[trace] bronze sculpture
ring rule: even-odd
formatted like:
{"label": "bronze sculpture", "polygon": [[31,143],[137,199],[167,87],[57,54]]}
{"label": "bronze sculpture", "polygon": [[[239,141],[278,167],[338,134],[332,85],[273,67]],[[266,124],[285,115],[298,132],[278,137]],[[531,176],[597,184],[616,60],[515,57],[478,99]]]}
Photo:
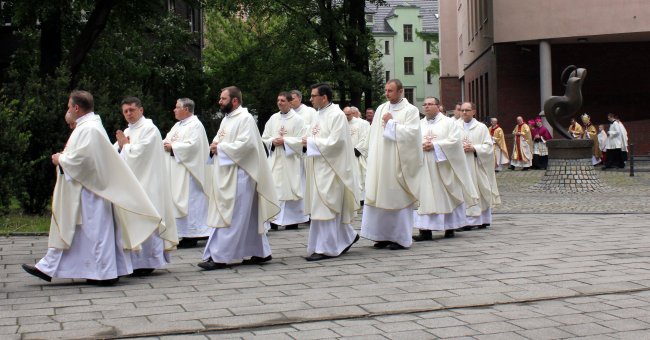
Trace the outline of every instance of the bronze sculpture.
{"label": "bronze sculpture", "polygon": [[546,119],[553,129],[563,136],[568,139],[574,139],[564,126],[560,124],[560,120],[567,120],[575,115],[582,105],[582,94],[581,90],[587,71],[583,68],[578,68],[573,65],[569,65],[562,73],[561,79],[564,79],[568,72],[568,80],[562,84],[566,87],[564,96],[552,96],[544,103],[544,111]]}

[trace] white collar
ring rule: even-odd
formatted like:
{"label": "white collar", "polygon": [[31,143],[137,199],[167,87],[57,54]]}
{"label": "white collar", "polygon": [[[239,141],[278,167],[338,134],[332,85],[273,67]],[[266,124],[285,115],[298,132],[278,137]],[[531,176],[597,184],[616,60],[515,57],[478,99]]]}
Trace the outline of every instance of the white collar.
{"label": "white collar", "polygon": [[83,122],[91,119],[94,118],[95,114],[94,112],[90,112],[76,119],[75,122],[77,124],[79,124]]}
{"label": "white collar", "polygon": [[143,115],[139,120],[132,124],[130,122],[128,125],[129,128],[137,128],[141,126],[143,126],[142,125],[146,119]]}

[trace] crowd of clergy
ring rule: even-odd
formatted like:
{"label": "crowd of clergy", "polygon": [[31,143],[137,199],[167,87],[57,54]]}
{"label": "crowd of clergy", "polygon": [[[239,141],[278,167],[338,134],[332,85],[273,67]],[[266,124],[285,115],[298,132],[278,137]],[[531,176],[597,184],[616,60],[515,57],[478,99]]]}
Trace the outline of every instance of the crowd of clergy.
{"label": "crowd of clergy", "polygon": [[[438,98],[426,97],[423,107],[424,115],[403,96],[403,84],[395,78],[385,84],[386,101],[375,110],[369,109],[364,120],[355,106],[342,109],[332,102],[332,88],[323,83],[311,86],[310,107],[303,104],[301,91],[280,92],[276,100],[279,111],[271,116],[260,135],[254,116],[243,106],[242,91],[233,86],[222,89],[219,100],[220,110],[224,115],[215,137],[209,141],[203,125],[194,113],[195,102],[187,98],[178,99],[174,108],[175,124],[164,138],[151,119],[147,119],[141,101],[134,97],[124,98],[120,108],[129,127],[116,131],[113,144],[95,112],[91,93],[78,90],[71,92],[65,119],[72,131],[63,151],[51,156],[57,172],[47,253],[34,265],[21,265],[26,272],[49,282],[53,278],[84,279],[91,284],[112,285],[123,275],[144,276],[170,263],[170,251],[183,247],[194,247],[206,239],[199,267],[207,271],[238,265],[260,265],[273,259],[268,236],[270,230],[297,229],[300,224],[309,223],[306,261],[318,261],[342,256],[362,237],[374,242],[375,249],[401,250],[411,247],[413,242],[433,240],[436,231],[444,238],[455,237],[455,232],[490,226],[493,207],[501,202],[494,172],[500,158],[508,158],[502,147],[503,133],[494,119],[491,129],[475,119],[476,105],[468,101],[457,105],[455,118],[443,114]],[[362,213],[360,233],[350,226],[358,213]],[[518,131],[523,135],[532,131],[528,128]]]}
{"label": "crowd of clergy", "polygon": [[[509,159],[504,132],[498,124],[496,118],[492,118],[490,132],[494,139],[495,145],[495,171],[500,171],[504,165],[510,164],[509,169],[514,170],[519,166],[524,171],[531,169],[546,169],[548,164],[548,150],[545,143],[552,139],[552,135],[544,125],[541,118],[531,119],[526,123],[522,117],[518,115],[515,128],[512,133],[514,137],[512,155],[512,159]],[[591,117],[586,113],[579,116],[580,124],[574,117],[570,121],[568,131],[574,139],[589,139],[593,140],[592,153],[592,166],[602,166],[602,170],[613,168],[624,168],[627,159],[628,141],[627,131],[617,115],[613,113],[608,113],[609,129],[601,123],[597,128],[591,121]]]}

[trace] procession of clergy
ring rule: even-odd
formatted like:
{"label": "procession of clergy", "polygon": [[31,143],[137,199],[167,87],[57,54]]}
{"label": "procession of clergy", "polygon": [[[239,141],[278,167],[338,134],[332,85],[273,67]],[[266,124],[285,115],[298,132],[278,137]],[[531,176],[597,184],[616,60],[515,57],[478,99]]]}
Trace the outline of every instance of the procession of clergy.
{"label": "procession of clergy", "polygon": [[[316,261],[342,256],[362,237],[374,241],[374,248],[397,250],[409,248],[413,241],[433,240],[433,231],[443,231],[445,238],[454,237],[454,231],[490,226],[492,208],[500,202],[495,175],[494,140],[486,126],[475,119],[476,106],[468,101],[460,105],[458,120],[440,113],[438,98],[427,97],[424,102],[425,117],[420,119],[419,110],[404,98],[402,83],[395,78],[385,84],[386,102],[377,108],[372,124],[359,118],[358,108],[349,107],[343,112],[332,100],[332,89],[324,83],[311,86],[311,108],[303,104],[301,91],[281,92],[277,98],[278,111],[269,119],[261,136],[254,118],[243,105],[241,90],[233,86],[222,89],[219,101],[220,109],[225,115],[210,145],[204,127],[194,113],[194,102],[186,98],[178,99],[174,112],[177,122],[163,139],[154,123],[145,117],[140,99],[133,97],[123,99],[121,108],[129,128],[115,132],[116,143],[111,144],[99,116],[93,112],[93,96],[85,91],[72,91],[65,119],[73,130],[63,151],[51,156],[58,175],[53,195],[51,223],[47,253],[36,265],[22,265],[25,271],[46,281],[56,278],[85,279],[92,284],[111,285],[124,275],[147,275],[171,262],[169,252],[177,247],[194,247],[200,239],[208,238],[199,267],[208,270],[226,268],[235,264],[258,265],[273,259],[267,233],[272,228],[296,229],[298,224],[310,222],[306,261]],[[350,225],[361,209],[363,213],[360,234]],[[414,227],[420,230],[418,235],[412,235]]]}

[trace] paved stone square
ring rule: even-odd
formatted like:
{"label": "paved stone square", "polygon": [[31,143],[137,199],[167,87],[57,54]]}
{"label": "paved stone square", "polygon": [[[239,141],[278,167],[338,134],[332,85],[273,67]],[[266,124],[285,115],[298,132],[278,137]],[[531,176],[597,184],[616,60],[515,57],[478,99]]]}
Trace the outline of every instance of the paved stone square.
{"label": "paved stone square", "polygon": [[224,270],[204,272],[197,267],[202,249],[186,249],[173,252],[173,262],[167,269],[145,278],[124,278],[114,287],[97,287],[69,280],[55,280],[49,284],[24,273],[19,264],[36,262],[46,251],[47,237],[8,237],[0,239],[0,339],[152,337],[157,338],[261,338],[265,339],[378,338],[554,339],[571,338],[609,339],[613,338],[650,339],[650,175],[643,173],[631,178],[624,172],[598,173],[611,190],[602,194],[557,196],[532,192],[530,188],[543,175],[540,171],[498,173],[503,203],[495,212],[493,225],[489,229],[458,233],[455,239],[442,239],[442,232],[434,242],[416,243],[409,251],[374,250],[370,241],[362,240],[343,257],[314,263],[305,262],[307,230],[271,232],[270,237],[274,260],[262,266],[239,266]]}

